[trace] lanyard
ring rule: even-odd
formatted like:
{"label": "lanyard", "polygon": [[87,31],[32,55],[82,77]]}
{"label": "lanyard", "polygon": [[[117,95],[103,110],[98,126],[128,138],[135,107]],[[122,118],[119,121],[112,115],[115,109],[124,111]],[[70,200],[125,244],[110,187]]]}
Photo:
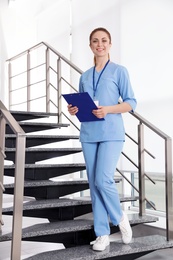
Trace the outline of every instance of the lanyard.
{"label": "lanyard", "polygon": [[101,72],[96,83],[96,86],[95,83],[95,67],[94,65],[93,72],[93,86],[94,98],[95,96],[99,82],[102,75],[108,64],[110,60],[108,60]]}

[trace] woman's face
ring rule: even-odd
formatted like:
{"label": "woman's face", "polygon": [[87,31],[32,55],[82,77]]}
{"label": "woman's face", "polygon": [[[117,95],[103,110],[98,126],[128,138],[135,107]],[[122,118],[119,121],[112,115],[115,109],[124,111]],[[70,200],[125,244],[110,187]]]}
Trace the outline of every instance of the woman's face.
{"label": "woman's face", "polygon": [[110,49],[111,47],[110,39],[109,38],[106,32],[102,31],[98,31],[94,33],[91,39],[90,43],[90,47],[93,52],[96,58],[97,57],[102,57],[106,56],[107,58]]}

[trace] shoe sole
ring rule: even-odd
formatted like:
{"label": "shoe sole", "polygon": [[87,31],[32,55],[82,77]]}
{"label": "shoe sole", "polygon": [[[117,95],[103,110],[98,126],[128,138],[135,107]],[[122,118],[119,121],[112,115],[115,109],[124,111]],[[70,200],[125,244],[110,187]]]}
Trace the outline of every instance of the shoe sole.
{"label": "shoe sole", "polygon": [[94,246],[91,248],[95,251],[104,251],[110,244],[110,243],[106,245],[104,249],[94,249]]}

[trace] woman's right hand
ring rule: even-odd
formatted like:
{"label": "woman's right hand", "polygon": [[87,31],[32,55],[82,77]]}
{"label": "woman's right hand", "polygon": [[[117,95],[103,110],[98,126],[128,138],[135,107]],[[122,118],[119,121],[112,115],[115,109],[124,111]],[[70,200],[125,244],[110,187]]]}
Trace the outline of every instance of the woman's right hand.
{"label": "woman's right hand", "polygon": [[68,112],[72,115],[74,115],[78,112],[78,108],[76,106],[72,106],[70,103],[67,107],[68,108]]}

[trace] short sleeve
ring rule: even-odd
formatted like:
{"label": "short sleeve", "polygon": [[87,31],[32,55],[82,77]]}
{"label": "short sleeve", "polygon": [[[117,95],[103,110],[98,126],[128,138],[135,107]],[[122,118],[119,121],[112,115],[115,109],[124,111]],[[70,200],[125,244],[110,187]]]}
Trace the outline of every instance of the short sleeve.
{"label": "short sleeve", "polygon": [[121,97],[123,102],[127,102],[132,108],[132,113],[135,110],[137,103],[136,99],[134,95],[134,92],[132,88],[129,76],[129,74],[126,68],[122,66],[120,66],[119,77],[118,85],[120,94]]}

